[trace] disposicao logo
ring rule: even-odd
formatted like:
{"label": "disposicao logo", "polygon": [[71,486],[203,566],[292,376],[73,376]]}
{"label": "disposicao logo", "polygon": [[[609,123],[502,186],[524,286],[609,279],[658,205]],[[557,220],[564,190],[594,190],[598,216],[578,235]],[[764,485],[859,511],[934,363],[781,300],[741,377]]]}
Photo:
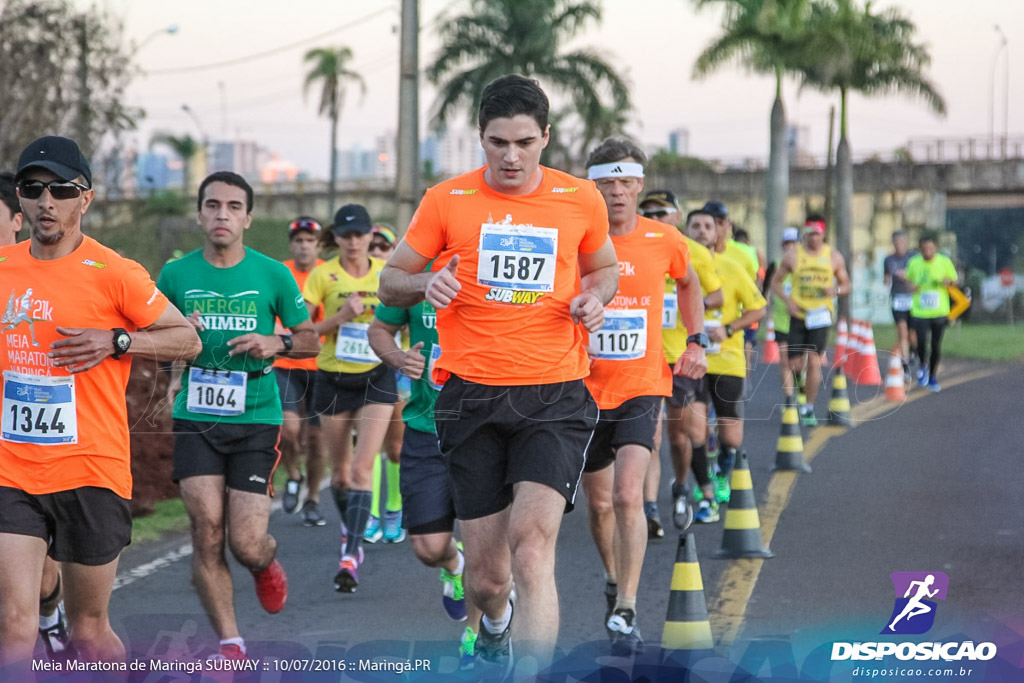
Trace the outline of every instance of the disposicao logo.
{"label": "disposicao logo", "polygon": [[[917,635],[927,633],[933,626],[938,606],[936,600],[945,600],[949,584],[949,578],[945,573],[936,571],[918,572],[903,571],[890,574],[894,590],[894,606],[886,626],[879,634],[884,635]],[[894,656],[900,660],[986,661],[996,657],[997,647],[992,642],[950,641],[941,642],[833,642],[831,657],[832,661],[849,660],[880,660],[888,656]]]}
{"label": "disposicao logo", "polygon": [[935,599],[945,600],[950,580],[945,573],[936,571],[930,572],[904,572],[890,573],[895,593],[894,607],[887,626],[879,633],[884,634],[922,634],[930,630],[934,622],[937,606]]}

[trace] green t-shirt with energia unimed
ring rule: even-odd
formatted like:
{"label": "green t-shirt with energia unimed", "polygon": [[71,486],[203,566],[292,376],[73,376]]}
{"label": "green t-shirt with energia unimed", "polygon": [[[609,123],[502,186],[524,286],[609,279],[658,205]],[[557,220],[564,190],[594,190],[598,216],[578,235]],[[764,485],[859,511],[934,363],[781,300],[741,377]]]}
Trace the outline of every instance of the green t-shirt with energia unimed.
{"label": "green t-shirt with energia unimed", "polygon": [[[215,267],[205,260],[201,249],[165,265],[157,281],[158,289],[188,317],[199,310],[203,328],[198,332],[202,345],[201,353],[182,374],[182,389],[177,395],[173,411],[173,418],[206,422],[282,424],[282,410],[278,386],[272,371],[249,378],[249,372],[270,370],[274,359],[259,359],[246,354],[229,356],[229,340],[250,333],[269,335],[274,333],[277,318],[285,328],[295,327],[310,317],[293,275],[285,265],[247,247],[242,261],[229,268]],[[203,407],[217,413],[195,412],[188,408],[190,376],[192,367],[218,372],[209,374],[222,379],[230,371],[235,375],[246,373],[244,408],[240,414],[227,414],[243,407],[235,399],[240,389],[236,384],[227,383],[220,387],[210,384],[209,393],[214,399]]]}

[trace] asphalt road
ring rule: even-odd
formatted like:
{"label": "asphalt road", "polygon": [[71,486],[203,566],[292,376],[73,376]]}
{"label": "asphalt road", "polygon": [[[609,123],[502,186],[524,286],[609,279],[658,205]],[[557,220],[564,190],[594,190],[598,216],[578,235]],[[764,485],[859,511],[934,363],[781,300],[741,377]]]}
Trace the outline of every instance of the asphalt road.
{"label": "asphalt road", "polygon": [[[1020,406],[1024,367],[950,363],[940,395],[913,391],[908,402],[894,410],[879,404],[879,388],[851,387],[856,415],[875,416],[847,431],[832,429],[804,437],[813,447],[813,473],[772,479],[782,400],[777,366],[758,366],[753,377],[746,430],[752,477],[774,559],[728,561],[711,559],[721,543],[722,523],[693,528],[718,654],[736,661],[750,642],[776,636],[800,646],[839,633],[858,640],[875,638],[892,610],[893,588],[888,575],[896,570],[942,570],[950,576],[949,599],[942,605],[943,629],[953,633],[982,619],[1002,624],[1021,613],[1024,534],[1022,450],[1024,421]],[[436,572],[417,563],[408,544],[368,546],[357,594],[337,594],[332,588],[338,553],[337,512],[324,504],[328,527],[304,528],[299,517],[276,511],[270,521],[291,586],[286,609],[270,617],[259,608],[249,574],[234,564],[236,612],[253,655],[299,659],[429,658],[432,675],[443,677],[455,667],[455,651],[463,626],[446,619]],[[127,549],[111,604],[112,622],[129,647],[131,658],[163,655],[206,656],[217,643],[189,581],[187,535]],[[602,570],[587,529],[584,500],[564,520],[558,548],[557,578],[562,608],[559,648],[567,652],[574,649],[594,667],[617,664],[602,657],[604,600]],[[668,533],[665,539],[649,545],[638,602],[640,630],[653,645],[660,641],[677,544],[670,520],[667,474],[660,502]],[[789,498],[765,519],[764,500],[784,481],[790,481]],[[269,668],[259,680],[286,680],[292,675]],[[715,610],[739,603],[739,614],[727,621]],[[361,680],[396,680],[393,674],[361,673]],[[818,399],[818,416],[827,415],[828,390]],[[301,680],[338,680],[341,674],[333,671]]]}

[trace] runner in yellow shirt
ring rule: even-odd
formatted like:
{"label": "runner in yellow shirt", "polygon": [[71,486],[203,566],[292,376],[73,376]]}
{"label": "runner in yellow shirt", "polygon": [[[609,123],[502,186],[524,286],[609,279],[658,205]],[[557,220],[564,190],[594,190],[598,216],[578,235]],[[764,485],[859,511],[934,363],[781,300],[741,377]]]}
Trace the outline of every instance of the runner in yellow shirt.
{"label": "runner in yellow shirt", "polygon": [[[824,243],[826,226],[824,217],[819,214],[809,214],[805,223],[803,241],[796,250],[784,257],[773,278],[772,289],[786,303],[791,319],[788,337],[788,359],[791,372],[800,373],[806,358],[806,403],[801,410],[801,422],[806,426],[816,426],[817,421],[812,408],[821,382],[821,355],[827,345],[829,330],[834,321],[834,298],[849,293],[851,287],[843,256]],[[784,291],[783,282],[792,273],[792,291],[788,294]]]}

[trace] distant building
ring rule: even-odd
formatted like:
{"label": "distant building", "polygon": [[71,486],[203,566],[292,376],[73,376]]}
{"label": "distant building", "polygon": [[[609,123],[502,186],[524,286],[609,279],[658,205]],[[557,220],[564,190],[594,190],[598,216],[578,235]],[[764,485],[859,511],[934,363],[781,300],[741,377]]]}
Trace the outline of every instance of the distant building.
{"label": "distant building", "polygon": [[473,170],[480,167],[486,163],[484,153],[480,143],[480,136],[478,130],[469,126],[455,130],[446,130],[438,137],[440,162],[439,172],[444,175],[453,176]]}
{"label": "distant building", "polygon": [[813,156],[809,150],[810,146],[810,128],[806,126],[787,125],[785,133],[789,162],[791,166],[810,166],[814,164]]}
{"label": "distant building", "polygon": [[180,160],[175,159],[176,168],[172,169],[167,155],[145,151],[137,154],[135,158],[134,173],[136,190],[138,194],[144,196],[151,193],[165,190],[172,186],[180,186],[182,182],[182,165]]}
{"label": "distant building", "polygon": [[271,160],[271,155],[254,141],[219,141],[211,144],[211,157],[209,167],[209,172],[224,171],[232,171],[249,180],[255,180],[260,177],[261,168]]}
{"label": "distant building", "polygon": [[690,135],[687,128],[680,127],[669,132],[668,139],[668,151],[677,156],[689,156],[689,147]]}

